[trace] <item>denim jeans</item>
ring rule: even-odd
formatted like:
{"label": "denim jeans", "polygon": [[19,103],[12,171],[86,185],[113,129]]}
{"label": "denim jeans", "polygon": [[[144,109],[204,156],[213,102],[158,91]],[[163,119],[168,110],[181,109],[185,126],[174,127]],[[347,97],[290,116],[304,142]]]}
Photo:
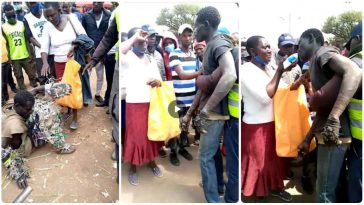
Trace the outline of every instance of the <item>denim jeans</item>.
{"label": "denim jeans", "polygon": [[219,145],[219,147],[214,157],[216,172],[217,178],[218,192],[221,193],[225,192],[225,185],[223,173],[224,173],[223,160],[221,151]]}
{"label": "denim jeans", "polygon": [[225,196],[224,198],[226,203],[236,203],[239,199],[239,130],[238,132],[239,126],[239,120],[236,118],[232,118],[225,123],[224,132],[224,141],[226,152],[226,164],[227,168],[228,180],[226,186]]}
{"label": "denim jeans", "polygon": [[83,74],[80,74],[82,86],[83,103],[88,105],[92,103],[92,96],[90,84],[90,77],[88,72],[86,72],[82,75]]}
{"label": "denim jeans", "polygon": [[206,199],[208,203],[216,203],[220,202],[220,198],[218,192],[218,186],[216,170],[215,161],[214,157],[216,153],[219,148],[219,140],[222,133],[225,122],[221,120],[213,121],[207,120],[207,133],[201,134],[199,149],[200,157],[199,156],[200,162],[200,166],[202,178],[203,188],[204,194]]}
{"label": "denim jeans", "polygon": [[347,154],[348,166],[348,198],[348,202],[351,203],[358,203],[362,201],[362,142],[361,140],[353,139]]}
{"label": "denim jeans", "polygon": [[317,154],[317,173],[316,190],[318,199],[320,203],[336,203],[336,197],[335,190],[338,184],[339,177],[345,154],[349,144],[345,144],[328,146],[319,144]]}

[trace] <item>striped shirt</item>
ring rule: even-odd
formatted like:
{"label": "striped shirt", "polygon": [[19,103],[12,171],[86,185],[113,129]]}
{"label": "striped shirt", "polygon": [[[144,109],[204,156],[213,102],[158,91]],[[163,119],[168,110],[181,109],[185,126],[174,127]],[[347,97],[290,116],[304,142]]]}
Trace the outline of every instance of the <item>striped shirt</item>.
{"label": "striped shirt", "polygon": [[176,98],[178,107],[189,107],[192,103],[196,93],[196,79],[186,80],[181,80],[175,70],[175,66],[181,66],[186,73],[194,73],[197,69],[196,62],[196,58],[195,54],[191,51],[187,54],[179,48],[171,53],[169,57],[169,67],[171,68],[172,74],[173,85],[175,90]]}

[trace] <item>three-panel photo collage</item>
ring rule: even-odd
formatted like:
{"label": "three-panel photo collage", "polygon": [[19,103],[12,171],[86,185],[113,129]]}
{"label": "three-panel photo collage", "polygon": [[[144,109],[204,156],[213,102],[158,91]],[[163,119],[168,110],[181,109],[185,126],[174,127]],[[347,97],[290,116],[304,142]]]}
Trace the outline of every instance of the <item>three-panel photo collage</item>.
{"label": "three-panel photo collage", "polygon": [[114,204],[153,203],[362,203],[362,21],[363,9],[361,0],[306,1],[298,0],[255,1],[247,0],[183,1],[179,0],[65,1],[1,1],[1,107],[1,203],[110,203]]}

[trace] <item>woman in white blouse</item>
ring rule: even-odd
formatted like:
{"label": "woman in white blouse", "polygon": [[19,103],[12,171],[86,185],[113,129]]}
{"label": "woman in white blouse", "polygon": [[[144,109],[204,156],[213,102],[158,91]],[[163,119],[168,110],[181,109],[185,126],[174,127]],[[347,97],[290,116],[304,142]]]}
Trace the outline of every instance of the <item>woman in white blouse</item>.
{"label": "woman in white blouse", "polygon": [[137,167],[147,163],[155,176],[162,177],[162,172],[154,160],[159,156],[159,149],[163,146],[163,142],[150,141],[147,136],[148,132],[148,118],[150,98],[150,92],[152,87],[161,86],[162,79],[156,62],[153,58],[146,54],[147,46],[147,33],[143,32],[140,28],[133,28],[128,33],[128,39],[120,45],[121,56],[120,57],[121,65],[120,69],[121,99],[126,101],[125,121],[125,134],[123,137],[123,159],[124,163],[130,163],[128,179],[130,184],[136,186],[139,182],[137,174]]}
{"label": "woman in white blouse", "polygon": [[[73,49],[72,45],[72,41],[76,39],[77,35],[86,34],[84,29],[74,14],[64,15],[60,15],[59,10],[60,6],[58,2],[46,2],[45,5],[44,14],[46,18],[51,24],[45,24],[46,26],[43,33],[42,40],[41,55],[43,63],[42,74],[43,76],[47,76],[50,71],[50,67],[47,61],[48,55],[54,55],[55,72],[57,80],[60,80],[63,76],[64,71],[67,60],[68,59],[67,54]],[[73,120],[70,126],[71,129],[77,129],[78,125],[77,118],[77,110],[73,108]]]}
{"label": "woman in white blouse", "polygon": [[244,196],[250,196],[265,197],[270,194],[278,197],[285,201],[290,201],[292,198],[290,194],[283,190],[284,186],[283,182],[285,175],[284,161],[277,156],[275,148],[275,129],[273,109],[273,101],[272,99],[275,94],[283,72],[290,70],[298,62],[296,62],[284,70],[283,61],[279,64],[278,68],[274,69],[269,63],[272,57],[272,52],[269,44],[265,38],[260,36],[253,36],[248,39],[246,48],[251,57],[251,61],[242,65],[240,69],[240,82],[242,97],[244,104],[244,111],[241,134],[242,148],[242,192]]}

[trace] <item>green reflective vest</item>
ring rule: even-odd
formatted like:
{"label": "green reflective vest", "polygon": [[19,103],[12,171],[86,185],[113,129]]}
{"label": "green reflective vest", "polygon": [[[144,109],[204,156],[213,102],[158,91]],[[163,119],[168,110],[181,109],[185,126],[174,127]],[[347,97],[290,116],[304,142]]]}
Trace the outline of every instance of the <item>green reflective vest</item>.
{"label": "green reflective vest", "polygon": [[[119,35],[121,34],[119,33],[120,29],[119,16],[119,5],[115,10],[115,17],[114,17],[116,21],[117,28],[118,34]],[[119,47],[120,40],[120,36],[119,37],[119,39],[116,45],[116,47],[115,60],[118,61]]]}
{"label": "green reflective vest", "polygon": [[229,90],[228,97],[228,106],[229,114],[233,117],[238,118],[239,116],[239,85],[238,83],[234,83],[234,85],[230,91]]}
{"label": "green reflective vest", "polygon": [[[353,137],[359,140],[362,140],[362,99],[358,99],[352,98],[348,106],[348,109],[350,121],[350,125],[351,133]],[[357,53],[350,57],[350,59],[354,58],[355,57],[362,59],[362,53],[364,51],[362,51],[358,53]]]}

